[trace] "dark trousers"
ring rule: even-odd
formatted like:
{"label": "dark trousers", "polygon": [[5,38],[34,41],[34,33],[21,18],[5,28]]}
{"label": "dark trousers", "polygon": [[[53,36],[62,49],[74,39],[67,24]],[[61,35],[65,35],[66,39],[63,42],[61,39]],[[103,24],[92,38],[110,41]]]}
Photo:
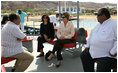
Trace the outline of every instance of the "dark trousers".
{"label": "dark trousers", "polygon": [[66,39],[62,40],[59,39],[55,42],[52,53],[54,54],[57,50],[57,60],[62,60],[63,59],[61,54],[61,50],[62,50],[64,44],[74,42],[72,39]]}
{"label": "dark trousers", "polygon": [[39,36],[37,39],[38,43],[37,52],[41,52],[39,51],[44,48],[43,43],[48,42],[43,38],[45,37]]}
{"label": "dark trousers", "polygon": [[85,52],[87,51],[83,51],[80,56],[81,57],[82,65],[83,63],[83,68],[85,72],[94,72],[94,64],[97,60],[97,72],[110,72],[113,67],[115,67],[115,66],[117,63],[117,59],[112,58],[108,57],[104,57],[96,59],[92,59],[91,55],[90,55],[89,51]]}

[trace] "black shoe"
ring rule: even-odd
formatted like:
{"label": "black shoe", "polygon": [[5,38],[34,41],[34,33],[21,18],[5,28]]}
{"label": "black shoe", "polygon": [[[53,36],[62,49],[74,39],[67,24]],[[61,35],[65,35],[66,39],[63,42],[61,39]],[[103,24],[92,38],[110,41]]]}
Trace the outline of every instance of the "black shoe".
{"label": "black shoe", "polygon": [[12,69],[11,72],[14,72],[15,70],[16,69]]}
{"label": "black shoe", "polygon": [[36,57],[43,57],[44,55],[44,53],[40,54]]}

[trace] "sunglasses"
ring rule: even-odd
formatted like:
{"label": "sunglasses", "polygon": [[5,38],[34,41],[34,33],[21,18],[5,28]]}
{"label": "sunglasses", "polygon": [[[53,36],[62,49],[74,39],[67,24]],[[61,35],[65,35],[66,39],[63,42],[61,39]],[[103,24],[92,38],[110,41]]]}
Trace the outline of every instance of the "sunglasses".
{"label": "sunglasses", "polygon": [[101,16],[103,14],[98,13],[97,16]]}
{"label": "sunglasses", "polygon": [[63,20],[65,17],[62,17]]}
{"label": "sunglasses", "polygon": [[44,17],[44,19],[47,19],[49,17]]}

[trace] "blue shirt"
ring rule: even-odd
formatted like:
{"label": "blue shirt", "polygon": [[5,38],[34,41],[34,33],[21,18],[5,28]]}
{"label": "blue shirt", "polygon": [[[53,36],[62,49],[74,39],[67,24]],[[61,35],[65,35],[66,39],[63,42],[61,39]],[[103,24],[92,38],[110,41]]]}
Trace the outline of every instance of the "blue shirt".
{"label": "blue shirt", "polygon": [[[24,17],[25,19],[25,16],[29,16],[24,12],[21,12],[23,13],[19,14],[21,20],[20,23],[24,23],[25,21]],[[18,13],[18,12],[19,11],[15,12]]]}

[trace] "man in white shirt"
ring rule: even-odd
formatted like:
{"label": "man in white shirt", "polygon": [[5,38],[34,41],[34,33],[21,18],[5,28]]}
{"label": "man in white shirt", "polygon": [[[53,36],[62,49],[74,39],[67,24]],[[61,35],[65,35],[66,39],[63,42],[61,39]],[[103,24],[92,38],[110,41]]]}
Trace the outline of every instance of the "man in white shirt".
{"label": "man in white shirt", "polygon": [[56,15],[52,15],[48,16],[50,17],[50,22],[53,23],[54,27],[56,27],[57,20],[59,20],[59,14],[57,13]]}
{"label": "man in white shirt", "polygon": [[109,9],[103,8],[99,10],[97,15],[97,19],[99,23],[91,32],[90,36],[87,42],[87,46],[83,52],[82,52],[80,56],[82,61],[84,71],[87,72],[93,72],[94,70],[94,64],[97,60],[97,70],[95,71],[100,72],[110,72],[113,67],[117,64],[117,58],[116,60],[117,56],[116,58],[117,54],[117,21],[112,19],[110,15],[110,12],[107,10]]}
{"label": "man in white shirt", "polygon": [[9,16],[9,20],[8,22],[3,28],[1,32],[1,36],[2,50],[2,56],[5,57],[9,57],[16,58],[16,62],[14,68],[13,67],[12,71],[17,72],[22,72],[26,70],[33,60],[33,58],[34,58],[32,54],[26,51],[22,48],[22,41],[20,40],[26,40],[26,35],[20,30],[18,26],[20,23],[20,19],[19,15],[14,14],[10,14]]}

